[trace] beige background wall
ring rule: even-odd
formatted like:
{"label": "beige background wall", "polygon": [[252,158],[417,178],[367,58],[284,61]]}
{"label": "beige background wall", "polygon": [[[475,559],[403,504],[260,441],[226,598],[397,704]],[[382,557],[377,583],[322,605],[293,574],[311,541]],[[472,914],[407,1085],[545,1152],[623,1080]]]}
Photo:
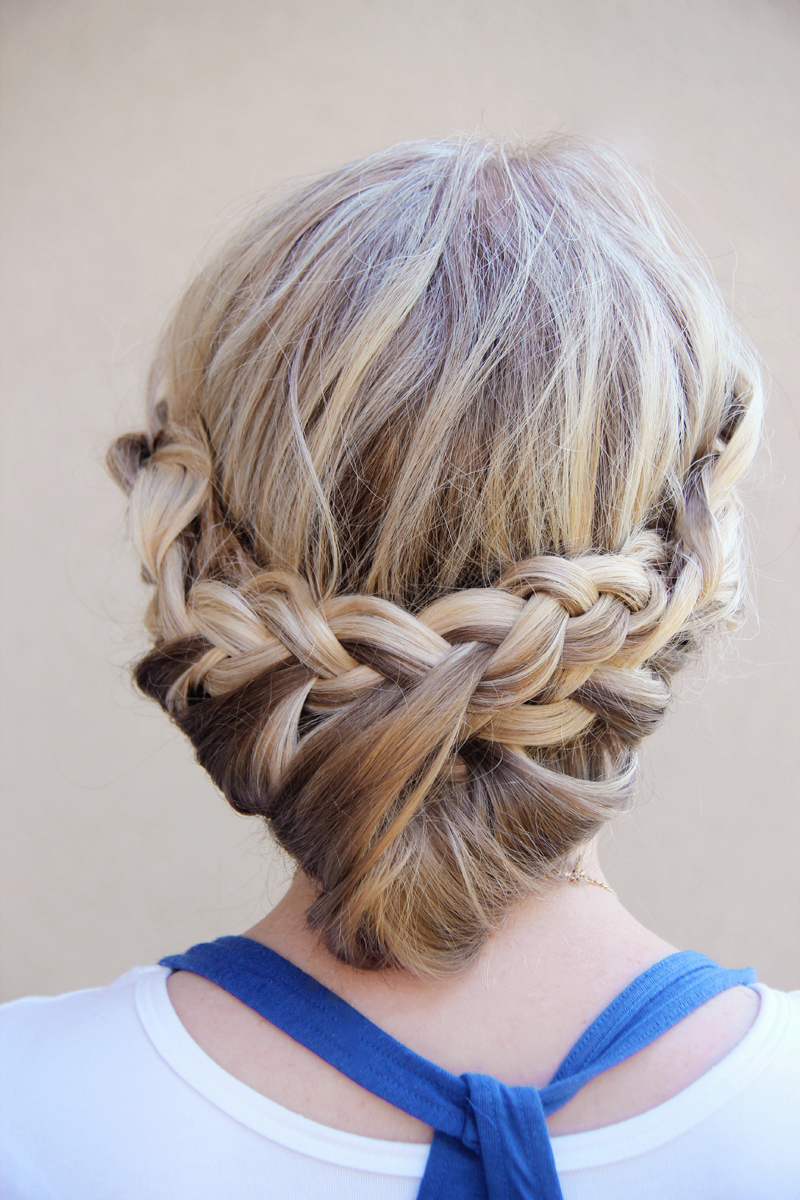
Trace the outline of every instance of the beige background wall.
{"label": "beige background wall", "polygon": [[768,452],[759,461],[753,528],[760,616],[704,691],[695,680],[667,727],[645,754],[642,805],[605,843],[606,872],[634,911],[666,937],[739,966],[752,962],[773,985],[800,988],[800,809],[797,786],[798,460],[798,106],[800,7],[765,0],[224,0],[5,0],[4,20],[3,262],[4,426],[3,430],[3,997],[92,985],[202,938],[243,930],[277,897],[287,875],[256,827],[230,812],[159,712],[132,693],[124,667],[143,644],[137,627],[144,594],[124,538],[121,498],[105,476],[101,461],[109,434],[136,425],[141,382],[157,328],[200,251],[252,195],[287,176],[326,167],[400,140],[478,129],[531,138],[553,129],[595,134],[614,142],[649,171],[709,254],[723,286],[772,373]]}

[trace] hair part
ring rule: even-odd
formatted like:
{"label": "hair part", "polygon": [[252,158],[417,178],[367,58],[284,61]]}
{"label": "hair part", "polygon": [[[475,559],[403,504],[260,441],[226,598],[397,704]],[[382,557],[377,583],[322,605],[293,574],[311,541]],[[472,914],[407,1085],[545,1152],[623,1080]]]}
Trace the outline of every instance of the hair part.
{"label": "hair part", "polygon": [[131,535],[155,592],[146,618],[155,646],[136,668],[136,680],[192,739],[199,761],[239,812],[259,814],[318,889],[309,917],[334,955],[358,967],[401,966],[423,977],[463,968],[520,899],[551,884],[604,822],[632,803],[638,742],[664,717],[673,676],[713,629],[737,624],[743,595],[741,515],[735,489],[758,444],[762,398],[758,363],[736,332],[699,257],[643,179],[610,150],[566,139],[521,149],[477,140],[399,146],[329,173],[258,209],[180,299],[150,376],[149,433],[118,439],[109,453],[110,468],[129,495]]}

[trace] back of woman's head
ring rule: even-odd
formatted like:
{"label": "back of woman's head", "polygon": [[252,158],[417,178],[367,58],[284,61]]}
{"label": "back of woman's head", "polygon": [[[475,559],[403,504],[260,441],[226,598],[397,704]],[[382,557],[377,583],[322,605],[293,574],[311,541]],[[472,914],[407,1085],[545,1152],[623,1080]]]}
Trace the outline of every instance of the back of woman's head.
{"label": "back of woman's head", "polygon": [[760,389],[757,365],[732,328],[712,284],[643,181],[613,153],[570,141],[520,150],[478,140],[401,146],[331,173],[260,209],[187,290],[167,331],[151,377],[148,433],[119,439],[109,455],[113,471],[130,493],[130,527],[154,593],[147,620],[156,644],[135,670],[139,687],[158,700],[194,743],[198,759],[239,812],[262,815],[318,891],[308,917],[335,955],[359,967],[401,965],[423,976],[464,966],[519,900],[559,878],[600,825],[631,802],[637,742],[662,721],[674,673],[714,627],[735,623],[742,604],[741,532],[734,486],[752,457],[759,429]]}

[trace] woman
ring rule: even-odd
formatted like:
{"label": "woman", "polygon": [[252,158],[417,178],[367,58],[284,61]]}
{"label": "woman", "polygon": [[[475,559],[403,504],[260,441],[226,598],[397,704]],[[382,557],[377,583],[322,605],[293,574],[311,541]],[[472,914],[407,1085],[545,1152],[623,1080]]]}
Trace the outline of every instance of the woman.
{"label": "woman", "polygon": [[4,1194],[16,1196],[371,1197],[790,1197],[800,1188],[792,1131],[800,1111],[800,1005],[796,999],[670,946],[627,914],[603,877],[595,850],[598,830],[633,801],[638,743],[662,721],[679,668],[742,611],[741,516],[735,490],[760,436],[759,367],[731,325],[715,289],[645,183],[610,151],[567,141],[522,150],[473,141],[396,147],[308,183],[260,209],[182,297],[152,370],[147,433],[118,440],[110,468],[129,494],[131,534],[154,592],[146,619],[155,646],[136,667],[136,680],[192,740],[199,760],[238,812],[261,815],[298,868],[285,900],[242,938],[224,939],[133,972],[106,989],[8,1006],[4,1018],[13,1103]]}

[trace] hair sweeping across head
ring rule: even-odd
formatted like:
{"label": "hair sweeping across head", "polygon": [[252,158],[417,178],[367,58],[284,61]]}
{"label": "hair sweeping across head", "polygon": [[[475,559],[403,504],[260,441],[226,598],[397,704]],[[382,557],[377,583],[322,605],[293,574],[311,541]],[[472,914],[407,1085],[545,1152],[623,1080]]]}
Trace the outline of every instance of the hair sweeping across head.
{"label": "hair sweeping across head", "polygon": [[192,740],[198,759],[238,812],[261,815],[316,888],[308,918],[336,957],[359,968],[401,966],[421,977],[463,968],[521,899],[553,883],[602,824],[631,803],[638,741],[658,726],[671,699],[671,678],[712,628],[735,625],[743,604],[741,515],[734,488],[754,454],[760,428],[761,386],[757,362],[734,328],[699,258],[643,179],[610,150],[565,139],[523,149],[475,140],[397,146],[302,185],[259,209],[189,287],[169,324],[151,375],[148,433],[117,439],[108,461],[129,496],[130,532],[154,591],[146,620],[155,646],[136,667],[136,680]]}

